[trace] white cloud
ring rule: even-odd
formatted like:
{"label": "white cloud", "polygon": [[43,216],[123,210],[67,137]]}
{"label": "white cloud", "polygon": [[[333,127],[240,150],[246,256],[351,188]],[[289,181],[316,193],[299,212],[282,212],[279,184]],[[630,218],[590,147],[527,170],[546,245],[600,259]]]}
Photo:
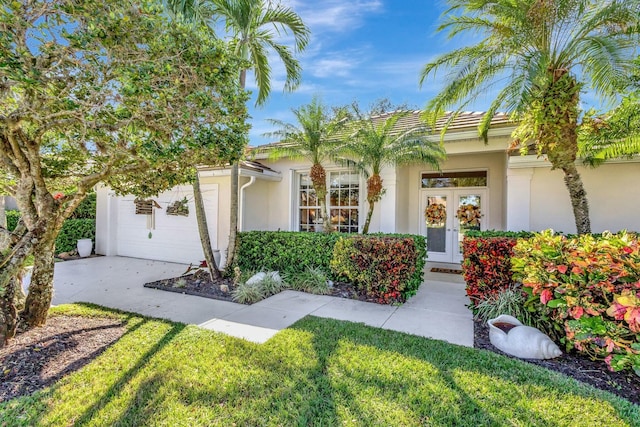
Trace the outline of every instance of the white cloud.
{"label": "white cloud", "polygon": [[358,0],[354,1],[336,0],[325,0],[321,2],[293,0],[288,3],[302,18],[305,23],[309,26],[314,34],[325,31],[343,32],[362,26],[365,14],[376,13],[383,11],[383,4],[381,0]]}
{"label": "white cloud", "polygon": [[352,69],[354,69],[357,65],[356,61],[339,58],[328,58],[316,60],[309,64],[308,70],[313,76],[321,78],[330,77],[347,77]]}

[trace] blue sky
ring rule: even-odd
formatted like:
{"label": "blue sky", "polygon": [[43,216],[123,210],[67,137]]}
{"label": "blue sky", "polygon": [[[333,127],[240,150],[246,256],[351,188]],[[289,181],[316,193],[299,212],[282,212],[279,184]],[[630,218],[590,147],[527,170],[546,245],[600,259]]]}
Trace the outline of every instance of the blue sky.
{"label": "blue sky", "polygon": [[[251,124],[250,145],[258,145],[274,141],[261,135],[274,127],[265,119],[277,119],[295,123],[291,110],[309,102],[314,95],[318,95],[325,104],[332,106],[344,105],[357,100],[364,109],[380,98],[387,98],[395,104],[407,103],[411,107],[422,108],[440,86],[437,82],[431,81],[419,88],[419,76],[421,68],[433,58],[458,46],[443,35],[436,33],[439,18],[446,6],[443,1],[415,0],[288,0],[283,2],[293,8],[311,29],[311,40],[305,51],[298,56],[303,69],[302,82],[296,91],[283,94],[284,68],[275,55],[271,57],[272,75],[272,93],[264,106],[257,108],[250,104]],[[255,91],[255,84],[251,75],[247,80],[247,87]],[[488,105],[479,100],[473,109],[483,109]]]}

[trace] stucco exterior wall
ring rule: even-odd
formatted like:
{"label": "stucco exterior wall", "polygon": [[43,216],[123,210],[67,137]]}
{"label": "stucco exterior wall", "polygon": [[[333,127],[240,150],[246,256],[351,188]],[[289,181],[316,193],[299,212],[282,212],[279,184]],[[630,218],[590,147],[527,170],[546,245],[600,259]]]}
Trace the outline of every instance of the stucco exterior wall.
{"label": "stucco exterior wall", "polygon": [[[580,166],[578,170],[583,180],[589,202],[592,232],[627,230],[640,231],[640,169],[640,162],[606,164],[594,169]],[[564,184],[562,171],[553,171],[548,167],[534,167],[531,182],[531,211],[530,230],[535,231],[551,228],[557,231],[575,233],[576,229],[568,191]]]}
{"label": "stucco exterior wall", "polygon": [[[503,207],[505,190],[506,152],[504,150],[498,152],[450,155],[442,165],[441,170],[445,172],[461,171],[488,170],[488,187],[489,211],[487,229],[502,229],[504,225],[504,211]],[[408,201],[408,205],[404,208],[407,212],[408,222],[407,232],[419,234],[421,224],[423,220],[423,214],[420,208],[421,180],[421,173],[433,171],[427,166],[416,165],[407,168],[405,173],[408,178],[403,180],[404,182],[402,186],[404,194],[400,197]],[[403,208],[399,205],[398,210]]]}
{"label": "stucco exterior wall", "polygon": [[[180,186],[151,198],[159,204],[160,208],[153,208],[153,215],[140,215],[135,213],[134,195],[116,196],[108,187],[98,187],[97,193],[96,250],[98,254],[123,256],[184,263],[197,263],[203,259],[202,247],[200,242],[191,186]],[[201,186],[207,215],[209,232],[215,249],[218,238],[218,214],[219,184],[203,182]],[[166,210],[170,204],[185,197],[188,201],[189,216],[166,215]]]}

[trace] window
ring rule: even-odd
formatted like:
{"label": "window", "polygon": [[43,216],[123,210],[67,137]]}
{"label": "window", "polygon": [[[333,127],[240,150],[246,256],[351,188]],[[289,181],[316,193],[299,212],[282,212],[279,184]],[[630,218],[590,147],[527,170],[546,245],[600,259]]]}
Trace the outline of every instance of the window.
{"label": "window", "polygon": [[424,173],[422,174],[421,181],[422,188],[439,188],[462,187],[483,187],[487,186],[487,171],[468,171],[470,172]]}
{"label": "window", "polygon": [[358,219],[359,213],[359,178],[358,174],[351,171],[342,171],[340,172],[330,172],[329,176],[330,180],[329,195],[330,199],[329,208],[332,225],[340,232],[353,233],[357,233],[359,223]]}
{"label": "window", "polygon": [[308,174],[300,174],[299,203],[299,231],[316,231],[318,225],[321,225],[321,209],[314,189],[313,188],[311,180]]}
{"label": "window", "polygon": [[[328,193],[327,207],[332,224],[338,232],[355,233],[359,232],[359,177],[357,173],[350,171],[333,171],[328,173],[328,181],[327,185]],[[299,174],[298,207],[298,231],[322,231],[321,208],[308,173]]]}

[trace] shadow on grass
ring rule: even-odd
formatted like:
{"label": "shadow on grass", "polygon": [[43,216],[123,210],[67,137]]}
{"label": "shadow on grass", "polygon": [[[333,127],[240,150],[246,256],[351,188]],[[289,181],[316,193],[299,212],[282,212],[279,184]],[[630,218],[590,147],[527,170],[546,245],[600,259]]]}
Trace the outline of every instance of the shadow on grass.
{"label": "shadow on grass", "polygon": [[[414,413],[420,424],[469,425],[496,425],[509,421],[512,416],[525,422],[529,419],[532,425],[567,425],[555,421],[554,405],[572,407],[574,403],[597,399],[605,399],[611,403],[611,413],[632,425],[639,422],[640,411],[637,407],[627,406],[601,392],[582,385],[575,387],[570,379],[536,367],[532,369],[523,362],[510,359],[490,353],[437,341],[351,323],[309,316],[295,323],[290,329],[312,333],[315,348],[325,367],[332,366],[333,372],[322,380],[327,383],[325,390],[332,395],[331,400],[348,409],[352,416],[364,424],[380,423],[367,401],[369,395],[380,398],[385,404],[381,407],[391,410],[394,403]],[[406,374],[399,376],[374,371],[378,365],[349,360],[338,366],[344,357],[367,357],[367,351],[350,352],[339,346],[347,347],[373,348],[372,359],[388,355],[389,364],[417,362],[419,369],[432,369],[434,374],[412,376],[410,370],[398,368]],[[429,383],[427,393],[404,400],[403,395],[425,389],[425,378]],[[492,399],[496,405],[512,405],[503,413],[500,407],[491,404]],[[436,403],[441,396],[448,400],[446,406]],[[533,390],[537,390],[537,396],[527,395]],[[557,414],[561,417],[568,415],[560,410]],[[547,391],[559,399],[544,395]],[[332,385],[330,377],[337,379]]]}
{"label": "shadow on grass", "polygon": [[[172,324],[171,329],[157,342],[139,358],[135,365],[130,368],[125,372],[121,374],[118,380],[102,394],[102,396],[77,419],[74,424],[80,426],[87,424],[93,417],[97,413],[111,401],[116,398],[122,389],[150,360],[177,336],[187,325],[181,324]],[[139,322],[126,333],[131,334],[151,320],[145,318]]]}

